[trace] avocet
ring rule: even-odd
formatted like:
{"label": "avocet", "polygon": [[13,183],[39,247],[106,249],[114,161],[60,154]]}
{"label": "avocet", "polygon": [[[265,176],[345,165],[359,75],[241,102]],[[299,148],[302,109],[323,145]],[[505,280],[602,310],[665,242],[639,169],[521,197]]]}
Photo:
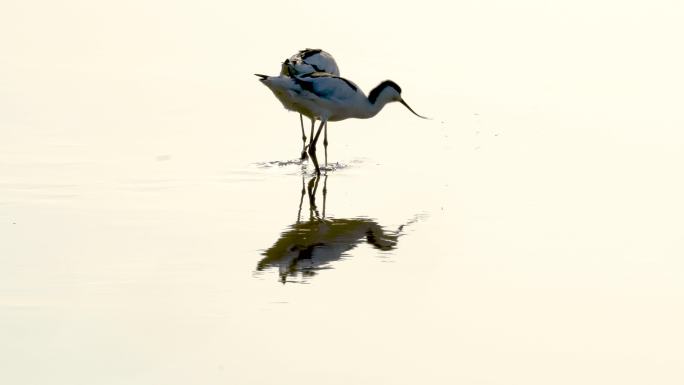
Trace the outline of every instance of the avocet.
{"label": "avocet", "polygon": [[317,72],[296,76],[271,76],[256,74],[262,83],[270,89],[286,109],[298,112],[312,120],[320,120],[320,125],[313,139],[309,145],[308,152],[314,162],[316,173],[321,173],[315,157],[316,145],[322,128],[326,127],[324,136],[325,158],[327,165],[327,121],[339,121],[351,118],[368,119],[379,113],[385,105],[391,102],[399,102],[417,116],[423,119],[427,119],[417,113],[402,99],[400,86],[391,80],[385,80],[371,90],[368,96],[354,83],[344,78],[327,73]]}

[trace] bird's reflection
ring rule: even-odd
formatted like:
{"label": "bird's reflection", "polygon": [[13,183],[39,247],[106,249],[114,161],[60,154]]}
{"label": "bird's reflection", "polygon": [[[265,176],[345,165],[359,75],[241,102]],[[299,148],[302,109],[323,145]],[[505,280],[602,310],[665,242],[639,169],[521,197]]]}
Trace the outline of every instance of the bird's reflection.
{"label": "bird's reflection", "polygon": [[[402,229],[406,224],[402,225],[395,231],[387,231],[372,219],[361,217],[348,219],[326,218],[325,210],[326,206],[328,175],[316,175],[310,179],[306,187],[304,177],[302,177],[302,187],[297,217],[297,221],[281,234],[280,238],[269,248],[263,252],[264,258],[260,260],[257,266],[257,271],[262,271],[269,268],[277,268],[279,272],[279,278],[282,283],[288,282],[288,278],[293,278],[299,275],[305,278],[315,275],[317,271],[330,268],[332,263],[342,258],[349,251],[361,243],[366,242],[377,249],[385,251],[395,248]],[[308,220],[301,220],[304,195],[308,196],[309,209]],[[316,203],[316,196],[322,180],[322,206],[320,210]]]}

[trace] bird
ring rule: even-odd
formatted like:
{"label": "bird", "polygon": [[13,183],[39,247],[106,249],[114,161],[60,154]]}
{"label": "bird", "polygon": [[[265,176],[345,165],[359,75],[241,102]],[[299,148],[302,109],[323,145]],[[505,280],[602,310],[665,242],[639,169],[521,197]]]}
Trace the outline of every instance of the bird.
{"label": "bird", "polygon": [[[316,72],[322,72],[329,73],[335,76],[340,76],[339,68],[335,60],[331,54],[321,49],[315,49],[307,48],[299,51],[281,64],[281,76],[296,76]],[[306,148],[306,137],[304,129],[302,114],[299,114],[303,145],[300,159],[305,160],[307,155]],[[311,119],[310,141],[313,137],[315,120]]]}
{"label": "bird", "polygon": [[317,142],[322,129],[326,127],[324,136],[325,160],[327,166],[327,121],[340,121],[351,118],[365,119],[374,117],[383,109],[386,104],[393,102],[399,102],[415,115],[423,119],[429,119],[415,112],[403,99],[401,95],[401,87],[395,82],[391,80],[383,81],[370,91],[367,96],[354,82],[342,77],[323,72],[315,72],[306,74],[293,76],[271,76],[260,74],[255,74],[263,84],[269,88],[286,109],[298,112],[303,115],[321,122],[315,135],[308,147],[308,153],[312,158],[317,174],[321,174],[315,155]]}

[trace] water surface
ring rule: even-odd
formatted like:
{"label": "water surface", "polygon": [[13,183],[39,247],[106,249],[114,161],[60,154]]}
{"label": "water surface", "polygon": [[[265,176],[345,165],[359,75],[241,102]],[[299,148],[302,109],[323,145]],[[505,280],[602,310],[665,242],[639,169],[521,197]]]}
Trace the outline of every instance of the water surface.
{"label": "water surface", "polygon": [[[11,3],[1,24],[11,38],[0,58],[0,336],[0,381],[4,384],[267,384],[296,382],[306,384],[608,384],[682,384],[684,300],[681,167],[684,137],[681,113],[684,62],[675,37],[681,36],[680,7],[660,1],[641,8],[604,1],[558,8],[526,1],[514,7],[497,2],[397,7],[352,3],[330,10],[331,19],[314,34],[290,34],[286,43],[281,21],[302,18],[296,7],[282,3],[265,13],[259,4],[241,8],[210,2],[187,5],[147,1],[109,7],[44,4]],[[298,116],[287,112],[251,74],[278,70],[279,62],[299,48],[319,45],[335,54],[343,73],[366,90],[388,77],[400,84],[411,107],[433,120],[419,120],[399,105],[390,105],[373,119],[330,123],[330,169],[317,179],[310,164],[297,161],[302,146]],[[367,25],[383,31],[383,44],[369,37]],[[347,21],[356,20],[366,28],[350,32]]]}

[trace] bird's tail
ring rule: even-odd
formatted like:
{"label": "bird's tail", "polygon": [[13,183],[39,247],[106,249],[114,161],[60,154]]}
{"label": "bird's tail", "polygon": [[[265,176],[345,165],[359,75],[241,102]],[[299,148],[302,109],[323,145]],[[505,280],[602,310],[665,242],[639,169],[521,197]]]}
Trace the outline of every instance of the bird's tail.
{"label": "bird's tail", "polygon": [[260,80],[264,80],[268,78],[269,77],[268,75],[258,74],[253,74],[256,76],[260,77]]}

